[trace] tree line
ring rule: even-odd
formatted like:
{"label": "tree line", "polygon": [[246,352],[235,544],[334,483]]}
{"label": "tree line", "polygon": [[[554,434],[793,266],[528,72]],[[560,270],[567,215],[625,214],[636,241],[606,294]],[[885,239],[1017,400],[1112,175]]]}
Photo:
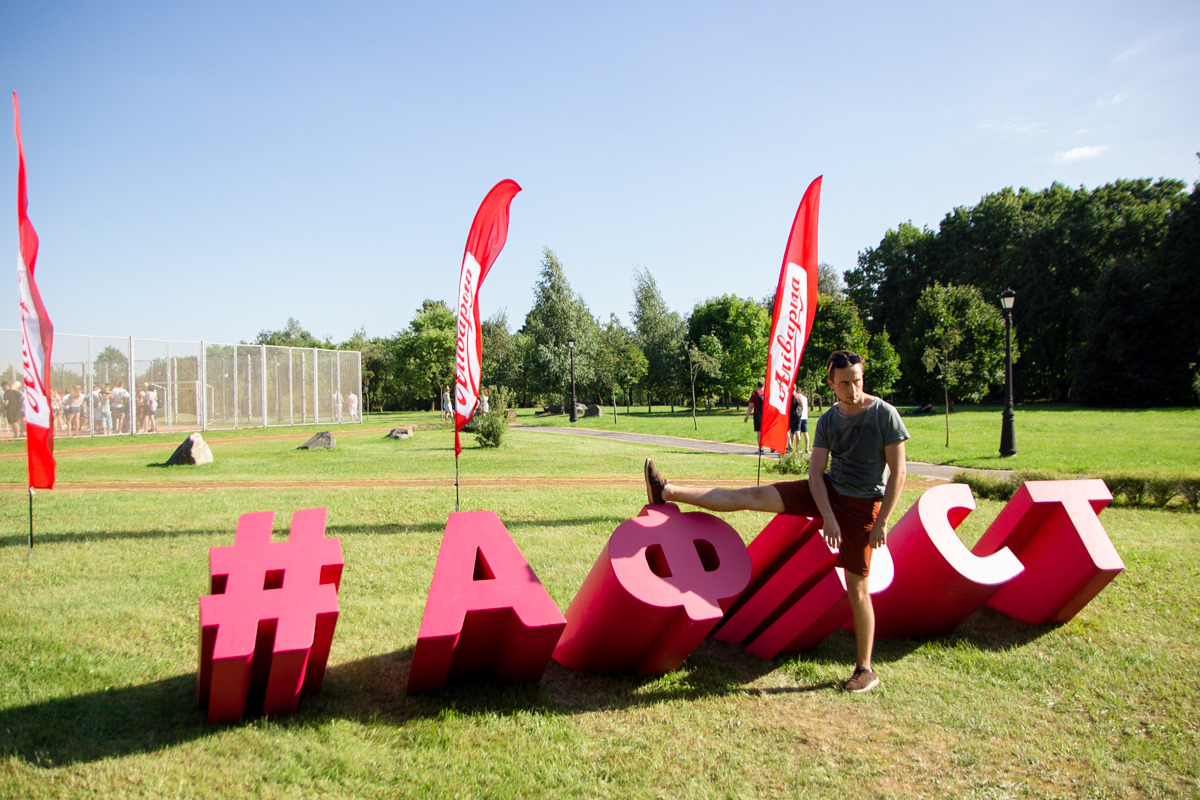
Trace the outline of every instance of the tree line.
{"label": "tree line", "polygon": [[[936,231],[906,223],[886,232],[878,246],[863,250],[845,279],[827,263],[820,266],[816,319],[798,371],[797,385],[810,395],[824,393],[825,358],[833,349],[848,348],[865,355],[868,390],[903,403],[975,401],[1002,397],[1005,325],[997,296],[1010,287],[1017,295],[1012,317],[1017,402],[1073,401],[1088,405],[1159,406],[1195,402],[1200,388],[1200,188],[1187,192],[1181,180],[1122,180],[1091,190],[1055,184],[1041,191],[1005,189],[947,214]],[[568,403],[573,340],[576,397],[598,405],[741,406],[764,375],[773,295],[756,300],[729,294],[699,302],[685,315],[668,307],[649,269],[635,269],[629,325],[615,315],[599,321],[572,286],[556,253],[545,248],[531,308],[515,332],[504,310],[482,322],[482,378],[484,385],[508,389],[520,406]],[[390,337],[367,338],[361,330],[337,347],[362,351],[365,402],[372,411],[434,408],[443,387],[454,381],[455,312],[440,300],[424,300],[405,329]],[[255,343],[326,347],[291,318],[283,331],[261,331]]]}
{"label": "tree line", "polygon": [[[869,332],[889,332],[898,349],[902,376],[896,391],[915,399],[937,396],[942,385],[934,371],[923,369],[938,328],[929,311],[939,305],[926,296],[927,292],[967,287],[992,306],[1008,287],[1017,293],[1012,314],[1014,346],[1020,357],[1014,372],[1015,393],[1019,402],[1072,401],[1091,406],[1164,406],[1196,402],[1200,332],[1200,189],[1187,190],[1182,180],[1121,180],[1092,190],[1069,188],[1057,183],[1041,191],[1007,189],[984,196],[976,206],[956,208],[945,216],[936,231],[905,224],[887,232],[878,246],[860,252],[857,268],[846,273],[847,293],[861,311]],[[997,330],[985,336],[988,350],[1001,347]],[[960,300],[960,314],[970,313],[973,303]],[[999,380],[986,393],[999,397]]]}

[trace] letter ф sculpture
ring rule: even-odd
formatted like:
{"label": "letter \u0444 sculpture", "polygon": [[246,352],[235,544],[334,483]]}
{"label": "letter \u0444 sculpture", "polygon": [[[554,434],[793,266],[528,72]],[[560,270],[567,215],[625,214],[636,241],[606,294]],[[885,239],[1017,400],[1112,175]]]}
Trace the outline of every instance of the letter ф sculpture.
{"label": "letter \u0444 sculpture", "polygon": [[338,614],[338,592],[344,561],[339,538],[325,538],[326,508],[297,510],[293,516],[289,538],[284,542],[271,542],[274,511],[245,514],[239,518],[233,545],[210,548],[211,595],[199,597],[200,635],[200,663],[197,678],[198,705],[206,707],[208,722],[236,721],[246,711],[248,695],[262,696],[262,713],[269,715],[292,713],[297,709],[300,695],[314,693],[321,688]]}
{"label": "letter \u0444 sculpture", "polygon": [[407,684],[407,693],[443,689],[449,676],[488,672],[505,681],[540,681],[566,621],[494,511],[452,512],[447,522],[418,635]]}
{"label": "letter \u0444 sculpture", "polygon": [[703,512],[682,512],[674,503],[645,505],[638,517],[625,521],[614,531],[566,613],[567,626],[553,655],[556,662],[571,669],[598,672],[632,669],[640,675],[660,675],[679,667],[714,627],[750,578],[750,560],[739,534],[723,520]]}

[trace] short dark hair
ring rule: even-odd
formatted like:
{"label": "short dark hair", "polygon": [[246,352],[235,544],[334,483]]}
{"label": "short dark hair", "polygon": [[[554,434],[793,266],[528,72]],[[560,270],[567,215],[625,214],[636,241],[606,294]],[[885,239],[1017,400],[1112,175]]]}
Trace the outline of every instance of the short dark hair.
{"label": "short dark hair", "polygon": [[842,349],[837,350],[830,354],[827,361],[827,378],[831,380],[835,369],[847,367],[854,364],[863,364],[863,359],[857,354],[849,350]]}

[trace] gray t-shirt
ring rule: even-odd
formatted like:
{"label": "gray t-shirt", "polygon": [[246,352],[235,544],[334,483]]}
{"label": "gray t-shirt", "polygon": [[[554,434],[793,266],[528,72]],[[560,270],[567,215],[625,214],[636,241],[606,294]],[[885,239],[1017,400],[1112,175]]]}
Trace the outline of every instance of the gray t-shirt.
{"label": "gray t-shirt", "polygon": [[814,446],[830,450],[829,479],[834,489],[843,496],[866,498],[882,497],[885,490],[887,471],[885,446],[911,438],[896,408],[876,397],[871,406],[856,416],[846,417],[837,410],[836,404],[820,416],[814,434]]}

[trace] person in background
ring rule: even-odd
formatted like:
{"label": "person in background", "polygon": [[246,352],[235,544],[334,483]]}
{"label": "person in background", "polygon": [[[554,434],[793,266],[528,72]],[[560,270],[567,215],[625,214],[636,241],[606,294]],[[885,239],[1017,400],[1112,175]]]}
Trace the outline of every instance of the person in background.
{"label": "person in background", "polygon": [[12,438],[18,438],[24,435],[24,394],[18,388],[20,384],[10,384],[7,380],[0,384],[0,392],[2,392],[4,410],[3,415],[12,434]]}
{"label": "person in background", "polygon": [[762,455],[761,428],[763,414],[764,396],[763,391],[765,383],[760,380],[757,385],[757,389],[752,393],[748,401],[745,415],[744,416],[743,423],[753,415],[753,422],[755,434],[755,442],[758,449],[758,454]]}

